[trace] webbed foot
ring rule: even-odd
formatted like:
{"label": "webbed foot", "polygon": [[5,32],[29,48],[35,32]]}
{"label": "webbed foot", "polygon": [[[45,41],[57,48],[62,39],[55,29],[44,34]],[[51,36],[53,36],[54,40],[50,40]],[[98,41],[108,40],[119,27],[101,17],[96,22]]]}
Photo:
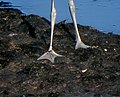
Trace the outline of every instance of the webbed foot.
{"label": "webbed foot", "polygon": [[92,47],[85,44],[81,41],[77,40],[76,44],[75,49],[82,48],[86,48],[84,49],[88,48]]}
{"label": "webbed foot", "polygon": [[49,51],[48,51],[42,55],[42,56],[37,59],[37,60],[41,60],[46,59],[52,62],[53,64],[54,62],[56,57],[62,57],[62,55],[56,53],[55,51],[51,50]]}

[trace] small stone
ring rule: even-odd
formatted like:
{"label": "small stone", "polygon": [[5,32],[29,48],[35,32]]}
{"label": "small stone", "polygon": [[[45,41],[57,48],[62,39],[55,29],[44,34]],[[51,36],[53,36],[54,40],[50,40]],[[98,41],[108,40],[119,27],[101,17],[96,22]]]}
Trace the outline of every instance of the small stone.
{"label": "small stone", "polygon": [[107,43],[108,45],[108,41],[104,41]]}
{"label": "small stone", "polygon": [[83,68],[82,73],[84,73],[89,69],[84,69]]}
{"label": "small stone", "polygon": [[23,97],[26,97],[24,94]]}
{"label": "small stone", "polygon": [[105,49],[103,50],[106,52],[109,50]]}
{"label": "small stone", "polygon": [[115,51],[116,51],[115,47],[114,50]]}
{"label": "small stone", "polygon": [[79,79],[80,77],[80,75],[77,75],[76,78]]}
{"label": "small stone", "polygon": [[18,35],[19,34],[12,33],[12,34],[7,35],[11,37]]}
{"label": "small stone", "polygon": [[67,86],[66,82],[64,85],[63,83],[63,87],[66,87]]}

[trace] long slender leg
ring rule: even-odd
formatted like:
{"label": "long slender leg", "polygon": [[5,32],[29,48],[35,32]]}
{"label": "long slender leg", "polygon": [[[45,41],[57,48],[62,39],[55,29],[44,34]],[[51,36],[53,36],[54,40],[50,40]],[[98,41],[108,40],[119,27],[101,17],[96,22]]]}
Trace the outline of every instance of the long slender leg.
{"label": "long slender leg", "polygon": [[53,37],[54,29],[56,18],[56,11],[54,3],[54,0],[52,0],[51,5],[51,17],[50,15],[51,21],[51,31],[50,44],[48,51],[42,55],[42,56],[37,59],[38,60],[47,59],[51,61],[53,64],[56,57],[61,57],[63,56],[56,53],[55,52],[52,48],[53,41]]}
{"label": "long slender leg", "polygon": [[82,48],[89,48],[90,46],[84,44],[81,39],[79,33],[76,19],[76,12],[74,2],[74,0],[69,0],[69,8],[71,15],[74,25],[76,32],[76,44],[75,49],[77,49],[81,47]]}

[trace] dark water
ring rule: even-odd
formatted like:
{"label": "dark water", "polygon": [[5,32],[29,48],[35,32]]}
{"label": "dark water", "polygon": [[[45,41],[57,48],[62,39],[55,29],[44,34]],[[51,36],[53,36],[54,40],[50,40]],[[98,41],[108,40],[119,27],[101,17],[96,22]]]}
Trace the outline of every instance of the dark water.
{"label": "dark water", "polygon": [[[112,32],[118,34],[120,34],[120,0],[75,0],[75,3],[77,11],[77,20],[79,24],[84,25],[91,26],[96,28],[107,33],[108,32]],[[7,2],[12,2],[14,6],[20,6],[22,7],[17,7],[25,13],[28,14],[36,14],[40,16],[42,16],[48,19],[49,19],[50,9],[50,1],[52,0],[7,0]],[[69,13],[68,4],[68,0],[55,0],[56,7],[57,11],[57,22],[59,22],[66,19],[68,21],[66,22],[71,22],[71,18]]]}

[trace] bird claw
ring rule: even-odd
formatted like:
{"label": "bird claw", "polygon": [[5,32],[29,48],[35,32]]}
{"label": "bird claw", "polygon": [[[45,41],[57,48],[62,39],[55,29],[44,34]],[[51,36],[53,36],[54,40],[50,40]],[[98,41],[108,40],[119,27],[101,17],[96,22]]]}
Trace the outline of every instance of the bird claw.
{"label": "bird claw", "polygon": [[56,53],[55,51],[51,50],[49,51],[48,51],[42,55],[42,56],[37,59],[38,60],[46,59],[52,62],[53,64],[54,62],[56,57],[62,57],[62,55]]}

